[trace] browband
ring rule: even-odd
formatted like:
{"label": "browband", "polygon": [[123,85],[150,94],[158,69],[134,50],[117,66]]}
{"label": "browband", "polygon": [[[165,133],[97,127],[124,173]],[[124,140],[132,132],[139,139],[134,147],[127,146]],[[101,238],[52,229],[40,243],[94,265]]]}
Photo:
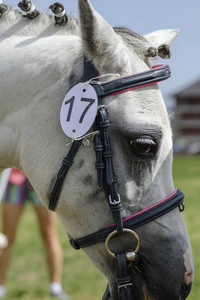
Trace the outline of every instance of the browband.
{"label": "browband", "polygon": [[150,70],[140,73],[125,77],[105,83],[92,84],[96,91],[98,96],[101,97],[109,96],[121,93],[139,88],[168,79],[171,75],[171,70],[169,66],[167,65],[154,65]]}
{"label": "browband", "polygon": [[[184,210],[183,200],[184,198],[184,193],[179,190],[180,189],[176,189],[173,193],[161,201],[135,214],[127,218],[123,219],[124,228],[131,229],[133,230],[158,218],[164,215],[179,206],[180,212]],[[94,244],[105,241],[108,235],[116,229],[116,224],[113,224],[103,228],[96,232],[81,238],[73,239],[70,235],[69,237],[71,245],[77,250],[81,248],[87,247]]]}

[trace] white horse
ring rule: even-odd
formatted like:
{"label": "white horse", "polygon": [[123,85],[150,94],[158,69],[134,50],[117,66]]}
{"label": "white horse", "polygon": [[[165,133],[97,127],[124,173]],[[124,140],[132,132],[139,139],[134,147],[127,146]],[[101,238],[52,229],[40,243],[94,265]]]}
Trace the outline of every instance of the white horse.
{"label": "white horse", "polygon": [[[122,77],[150,70],[152,60],[158,55],[169,58],[169,45],[178,33],[178,30],[165,30],[157,31],[142,37],[124,28],[113,29],[93,8],[88,0],[79,0],[79,21],[69,18],[68,25],[61,27],[54,26],[54,19],[48,15],[42,14],[33,20],[27,20],[19,13],[10,8],[0,17],[0,165],[1,169],[16,167],[24,171],[44,204],[48,205],[50,196],[62,161],[69,149],[70,139],[62,132],[59,121],[59,113],[62,101],[69,89],[83,80],[84,71],[83,58],[85,53],[101,75],[118,74]],[[165,106],[158,85],[153,84],[102,99],[111,120],[111,141],[113,152],[113,163],[119,182],[118,189],[121,196],[123,208],[123,219],[154,204],[175,192],[172,177],[172,133]],[[193,264],[190,244],[182,215],[177,207],[164,216],[136,229],[141,241],[141,247],[139,251],[140,263],[137,268],[131,268],[132,286],[132,299],[173,300],[186,299],[190,291],[193,277]],[[66,230],[73,239],[81,238],[115,222],[103,190],[96,184],[95,155],[92,144],[86,147],[81,146],[62,188],[56,211]],[[103,242],[84,248],[86,253],[101,272],[107,277],[109,284],[108,299],[121,299],[116,288],[116,259],[110,257]],[[112,252],[135,248],[135,240],[126,235],[112,240]],[[109,75],[103,80],[110,81],[117,77]]]}

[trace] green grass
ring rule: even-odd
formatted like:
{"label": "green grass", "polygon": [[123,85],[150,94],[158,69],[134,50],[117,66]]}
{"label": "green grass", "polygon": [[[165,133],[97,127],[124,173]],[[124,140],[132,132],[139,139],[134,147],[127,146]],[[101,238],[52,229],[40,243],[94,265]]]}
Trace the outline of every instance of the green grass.
{"label": "green grass", "polygon": [[[7,285],[8,292],[5,300],[13,300],[17,299],[26,300],[34,300],[38,299],[49,300],[51,299],[48,294],[48,286],[49,282],[43,247],[36,218],[31,205],[26,205],[18,230],[17,238],[13,250],[13,254],[8,276]],[[199,215],[200,211],[200,156],[175,156],[174,161],[173,175],[176,187],[180,188],[185,194],[185,204],[186,208],[184,214],[185,219],[191,241],[194,256],[195,272],[195,276],[193,290],[188,300],[200,300],[200,235],[199,231],[200,227],[200,219]],[[104,290],[106,286],[106,281],[102,275],[96,269],[82,251],[75,251],[69,244],[67,236],[61,226],[59,228],[61,244],[62,244],[64,256],[63,273],[63,286],[66,292],[71,296],[71,300],[97,300],[101,299]]]}
{"label": "green grass", "polygon": [[200,193],[200,156],[174,156],[173,172],[173,176],[176,187],[180,188],[185,194],[185,204],[186,208],[184,212],[184,217],[188,231],[192,247],[194,259],[195,270],[195,274],[193,288],[188,300],[200,300],[200,230]]}
{"label": "green grass", "polygon": [[[34,300],[39,299],[48,300],[52,299],[48,293],[49,278],[42,241],[40,235],[39,229],[34,211],[31,204],[26,204],[18,229],[17,238],[13,248],[13,252],[11,264],[9,270],[7,281],[7,294],[4,300],[15,300],[19,299],[24,300]],[[59,229],[60,240],[63,250],[63,289],[71,296],[70,300],[88,300],[101,299],[102,292],[106,286],[106,281],[103,276],[95,268],[83,252],[74,250],[69,243],[67,235],[60,224]]]}

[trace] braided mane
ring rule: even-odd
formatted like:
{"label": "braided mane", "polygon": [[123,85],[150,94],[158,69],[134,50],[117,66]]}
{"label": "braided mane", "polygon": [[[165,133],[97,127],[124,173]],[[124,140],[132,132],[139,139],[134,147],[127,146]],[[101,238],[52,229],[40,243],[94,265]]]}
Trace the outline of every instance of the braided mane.
{"label": "braided mane", "polygon": [[[62,36],[66,36],[73,35],[80,36],[79,32],[80,32],[79,24],[77,19],[67,16],[68,23],[63,25],[55,25],[55,21],[53,16],[49,14],[41,12],[35,19],[31,20],[24,17],[22,13],[5,4],[0,0],[0,5],[7,6],[7,11],[0,13],[0,40],[11,37],[15,36],[28,37],[45,37],[57,35]],[[143,37],[128,29],[124,27],[113,27],[116,34],[120,35],[124,42],[136,52],[139,57],[149,65],[149,59],[154,58],[158,55],[163,58],[170,58],[170,51],[169,46],[165,45],[161,45],[161,48],[157,50],[152,44]]]}
{"label": "braided mane", "polygon": [[65,26],[55,26],[55,22],[53,16],[45,13],[41,13],[36,19],[32,20],[23,17],[22,13],[11,8],[13,7],[8,7],[8,11],[5,12],[0,18],[0,39],[5,38],[12,36],[36,36],[40,35],[41,36],[64,35],[78,35],[78,25],[77,19],[69,18],[69,23]]}

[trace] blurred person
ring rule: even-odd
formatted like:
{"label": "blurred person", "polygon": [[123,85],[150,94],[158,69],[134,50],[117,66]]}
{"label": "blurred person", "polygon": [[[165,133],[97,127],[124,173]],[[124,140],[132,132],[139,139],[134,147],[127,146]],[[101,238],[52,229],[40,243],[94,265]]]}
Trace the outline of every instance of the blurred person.
{"label": "blurred person", "polygon": [[31,201],[34,205],[34,207],[39,223],[41,234],[44,244],[49,272],[50,278],[49,292],[52,297],[57,297],[58,299],[67,300],[68,298],[62,289],[61,281],[62,269],[62,249],[58,238],[56,217],[56,213],[46,210],[42,205],[39,199],[28,180],[23,172],[17,169],[8,169],[3,172],[0,185],[2,200],[2,233],[7,237],[8,245],[2,252],[0,256],[0,298],[3,298],[6,294],[5,282],[10,260],[12,247],[15,240],[17,228],[24,206],[27,201]]}

